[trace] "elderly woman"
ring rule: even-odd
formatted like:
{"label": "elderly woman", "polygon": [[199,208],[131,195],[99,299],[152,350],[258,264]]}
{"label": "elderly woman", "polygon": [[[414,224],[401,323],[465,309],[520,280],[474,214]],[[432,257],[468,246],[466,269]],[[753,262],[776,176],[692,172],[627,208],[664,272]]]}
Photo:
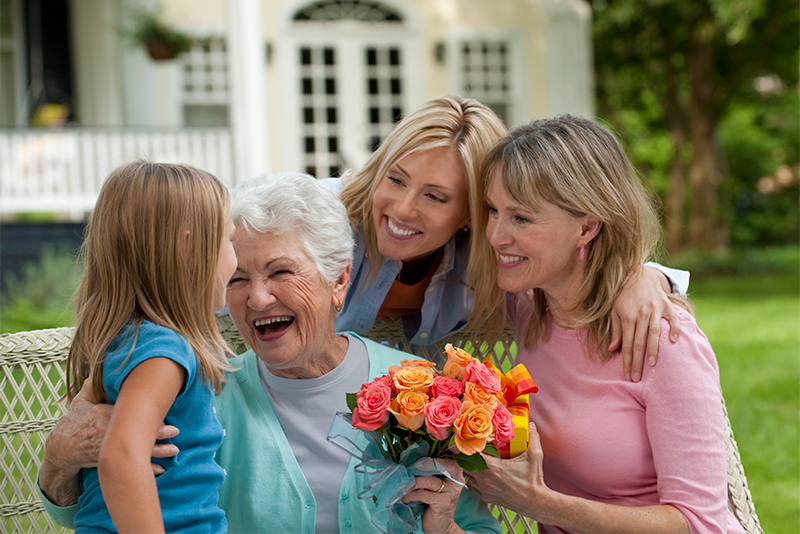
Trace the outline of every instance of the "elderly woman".
{"label": "elderly woman", "polygon": [[[349,333],[334,333],[334,319],[346,295],[350,278],[353,241],[346,212],[334,193],[307,175],[288,174],[266,175],[238,185],[233,195],[232,212],[236,229],[233,240],[239,264],[228,286],[228,308],[237,327],[252,349],[230,362],[233,368],[215,402],[216,413],[227,435],[215,458],[228,473],[220,492],[220,506],[225,510],[230,532],[376,532],[371,520],[374,501],[359,499],[353,469],[356,460],[325,439],[336,412],[347,410],[345,393],[358,391],[361,385],[387,372],[389,366],[397,365],[409,355]],[[500,532],[500,526],[473,492],[464,491],[459,483],[436,477],[420,477],[406,499],[429,504],[420,521],[424,532]],[[70,504],[60,497],[72,474],[91,456],[91,451],[70,452],[62,449],[77,430],[59,429],[60,422],[49,439],[40,477],[41,490],[61,505]],[[56,520],[69,526],[70,510],[46,505]],[[463,474],[454,461],[444,463],[455,480],[463,481]],[[177,461],[191,450],[178,452]]]}
{"label": "elderly woman", "polygon": [[517,360],[533,371],[540,389],[531,402],[531,442],[527,453],[510,460],[487,459],[490,469],[467,479],[486,501],[497,503],[536,520],[542,532],[744,532],[727,507],[727,476],[718,367],[712,348],[683,300],[677,302],[682,334],[677,343],[660,342],[658,367],[646,366],[640,383],[626,382],[618,362],[620,355],[607,351],[612,302],[633,272],[653,251],[659,236],[658,220],[640,180],[613,134],[592,121],[568,116],[532,122],[513,131],[489,154],[484,169],[488,218],[482,225],[488,239],[483,263],[499,285],[491,294],[477,294],[478,302],[503,312],[505,303],[518,332]]}

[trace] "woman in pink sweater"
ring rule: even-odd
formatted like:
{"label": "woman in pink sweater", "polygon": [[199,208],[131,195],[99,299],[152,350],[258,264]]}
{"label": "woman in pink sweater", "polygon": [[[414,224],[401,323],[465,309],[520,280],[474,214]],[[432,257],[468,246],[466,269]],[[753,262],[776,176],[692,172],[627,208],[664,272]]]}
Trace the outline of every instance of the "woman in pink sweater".
{"label": "woman in pink sweater", "polygon": [[531,400],[530,449],[512,461],[486,457],[491,469],[471,477],[468,484],[488,502],[499,504],[536,520],[542,532],[744,532],[727,506],[727,482],[721,398],[717,363],[709,342],[697,326],[687,302],[679,298],[682,337],[675,343],[662,336],[657,367],[646,367],[640,383],[625,382],[618,352],[608,353],[611,305],[632,273],[655,249],[659,235],[659,222],[641,182],[615,137],[602,127],[586,119],[565,116],[535,122],[512,131],[489,155],[484,166],[488,220],[482,221],[488,238],[483,267],[496,275],[497,287],[478,288],[475,304],[486,313],[508,314],[518,331],[518,362],[526,364],[540,387]]}

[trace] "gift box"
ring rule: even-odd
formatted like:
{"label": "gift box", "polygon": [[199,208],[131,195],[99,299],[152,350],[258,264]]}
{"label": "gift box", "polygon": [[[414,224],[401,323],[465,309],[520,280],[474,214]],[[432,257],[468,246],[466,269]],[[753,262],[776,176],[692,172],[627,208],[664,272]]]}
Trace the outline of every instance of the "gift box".
{"label": "gift box", "polygon": [[530,413],[529,394],[537,392],[538,388],[524,365],[520,364],[504,374],[490,362],[490,356],[483,361],[486,365],[491,366],[499,376],[502,386],[501,394],[512,417],[514,425],[514,438],[506,444],[497,447],[500,458],[507,459],[518,456],[527,449],[529,438],[529,417]]}
{"label": "gift box", "polygon": [[529,394],[524,394],[517,398],[517,401],[507,406],[513,417],[515,437],[506,445],[497,447],[500,458],[505,459],[513,458],[519,455],[527,449],[529,438]]}

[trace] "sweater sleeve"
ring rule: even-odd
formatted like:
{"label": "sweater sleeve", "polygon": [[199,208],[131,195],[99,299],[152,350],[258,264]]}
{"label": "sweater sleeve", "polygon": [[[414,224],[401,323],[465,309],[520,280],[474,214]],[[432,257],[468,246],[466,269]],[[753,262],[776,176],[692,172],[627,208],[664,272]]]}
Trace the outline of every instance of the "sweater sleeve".
{"label": "sweater sleeve", "polygon": [[662,329],[658,365],[650,369],[644,392],[647,431],[650,440],[657,477],[658,491],[661,503],[676,506],[687,519],[691,532],[725,532],[727,521],[727,477],[721,393],[718,368],[715,356],[708,340],[688,313],[681,311],[681,335],[678,342],[672,343],[666,337],[667,328]]}
{"label": "sweater sleeve", "polygon": [[465,488],[461,493],[458,501],[455,513],[455,523],[465,531],[469,533],[493,533],[500,534],[502,529],[498,521],[490,512],[487,504],[481,500],[475,493]]}
{"label": "sweater sleeve", "polygon": [[80,508],[80,504],[75,504],[70,506],[60,507],[53,503],[44,493],[39,486],[37,477],[37,491],[47,513],[55,523],[70,529],[75,529],[75,525],[74,520],[76,515]]}

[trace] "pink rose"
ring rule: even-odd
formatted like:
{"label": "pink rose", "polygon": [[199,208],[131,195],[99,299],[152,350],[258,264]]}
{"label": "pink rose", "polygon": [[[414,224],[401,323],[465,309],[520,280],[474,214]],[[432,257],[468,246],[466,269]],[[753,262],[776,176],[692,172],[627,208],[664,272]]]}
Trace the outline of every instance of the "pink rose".
{"label": "pink rose", "polygon": [[366,391],[375,385],[383,385],[392,389],[393,385],[393,379],[390,374],[386,374],[376,378],[370,382],[362,385],[357,395],[359,397],[363,395],[365,391]]}
{"label": "pink rose", "polygon": [[472,361],[466,367],[465,381],[476,383],[482,387],[486,392],[494,394],[500,391],[501,385],[496,372],[490,369],[480,362]]}
{"label": "pink rose", "polygon": [[499,448],[508,444],[515,436],[513,417],[509,410],[503,404],[498,404],[495,408],[492,422],[495,428],[495,436],[494,440],[495,446]]}
{"label": "pink rose", "polygon": [[432,397],[446,396],[455,397],[461,397],[464,392],[464,385],[458,380],[454,378],[446,376],[436,376],[432,385],[430,391]]}
{"label": "pink rose", "polygon": [[[365,389],[363,386],[357,395],[357,406],[353,411],[352,422],[353,426],[366,431],[372,431],[381,427],[389,419],[389,413],[388,408],[391,401],[392,390],[391,385],[387,385],[384,380],[378,379],[370,383]],[[389,384],[391,384],[391,377],[389,377]]]}
{"label": "pink rose", "polygon": [[424,412],[426,416],[425,422],[428,433],[436,439],[441,441],[447,439],[452,433],[451,426],[460,412],[461,406],[461,402],[458,398],[449,396],[439,396],[424,407]]}

